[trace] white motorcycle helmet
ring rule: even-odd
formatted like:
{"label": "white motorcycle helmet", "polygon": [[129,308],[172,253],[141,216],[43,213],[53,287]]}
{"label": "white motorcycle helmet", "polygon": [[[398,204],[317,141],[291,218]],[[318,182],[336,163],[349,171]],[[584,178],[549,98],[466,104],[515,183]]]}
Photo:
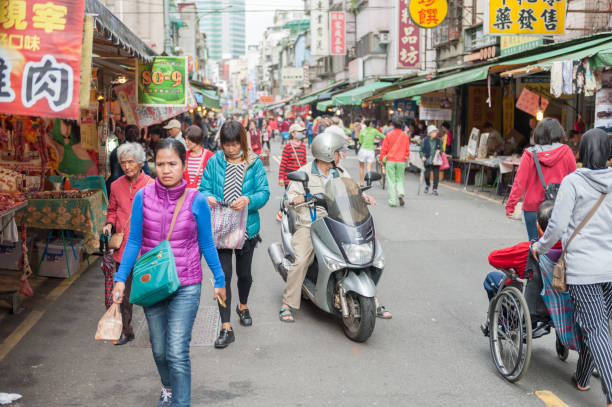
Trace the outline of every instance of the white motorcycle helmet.
{"label": "white motorcycle helmet", "polygon": [[315,137],[311,145],[311,151],[314,157],[318,160],[329,163],[334,162],[334,153],[341,150],[346,147],[347,141],[343,136],[329,132],[323,132]]}

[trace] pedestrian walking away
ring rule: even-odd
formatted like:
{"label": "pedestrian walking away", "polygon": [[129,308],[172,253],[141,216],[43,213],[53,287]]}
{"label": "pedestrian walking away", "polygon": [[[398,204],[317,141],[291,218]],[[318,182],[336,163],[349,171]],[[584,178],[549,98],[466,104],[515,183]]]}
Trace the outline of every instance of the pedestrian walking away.
{"label": "pedestrian walking away", "polygon": [[426,185],[425,194],[429,192],[431,184],[431,174],[433,171],[433,187],[431,191],[433,195],[438,195],[438,190],[440,167],[441,163],[436,162],[436,156],[440,156],[442,147],[442,143],[438,136],[439,132],[435,125],[431,125],[427,127],[427,133],[428,137],[423,140],[420,149],[420,156],[424,163],[425,169],[424,177]]}
{"label": "pedestrian walking away", "polygon": [[404,185],[405,162],[410,154],[410,140],[408,135],[401,130],[402,124],[398,119],[394,119],[392,123],[394,129],[389,132],[385,137],[381,149],[380,156],[380,160],[386,168],[386,174],[388,189],[388,202],[391,207],[397,206],[399,201],[400,206],[404,206],[404,196],[405,198]]}
{"label": "pedestrian walking away", "polygon": [[[576,170],[576,162],[572,150],[567,145],[559,143],[565,134],[563,129],[556,119],[546,118],[537,125],[534,136],[536,146],[525,150],[521,159],[506,206],[506,216],[511,217],[519,200],[523,197],[523,216],[529,240],[537,239],[536,210],[545,199],[545,192],[542,182],[547,185],[560,183],[566,175]],[[535,164],[534,155],[536,153],[541,168],[542,178]]]}
{"label": "pedestrian walking away", "polygon": [[[134,198],[138,191],[148,184],[153,183],[152,179],[142,171],[146,156],[145,151],[139,143],[125,143],[118,147],[117,155],[119,162],[125,175],[121,176],[111,184],[106,222],[103,231],[105,235],[113,235],[110,241],[113,251],[112,257],[116,264],[116,270],[119,270],[130,229],[130,217]],[[115,345],[122,345],[134,339],[134,334],[132,324],[132,317],[133,305],[129,301],[132,282],[131,274],[125,279],[125,293],[126,299],[121,303],[120,308],[123,326],[121,336]]]}
{"label": "pedestrian walking away", "polygon": [[364,170],[368,172],[372,170],[373,163],[376,161],[375,152],[375,148],[374,146],[376,138],[380,139],[384,139],[385,136],[373,126],[375,120],[366,120],[366,128],[361,131],[358,139],[360,147],[358,154],[360,176],[359,180],[360,186],[363,186],[364,180]]}
{"label": "pedestrian walking away", "polygon": [[[115,278],[113,297],[119,303],[126,300],[126,282],[138,257],[157,246],[171,229],[171,224],[175,226],[168,239],[174,255],[180,287],[168,297],[150,306],[143,307],[149,328],[150,339],[153,355],[162,384],[162,389],[158,406],[191,406],[191,364],[189,348],[192,330],[200,301],[202,274],[201,255],[203,255],[215,278],[214,297],[225,301],[225,279],[217,253],[211,231],[211,215],[207,199],[196,190],[188,188],[183,178],[186,162],[186,151],[182,143],[170,138],[159,143],[155,155],[156,169],[158,177],[154,184],[146,186],[135,194],[130,223],[130,232],[121,264]],[[183,205],[173,217],[180,201]]]}
{"label": "pedestrian walking away", "polygon": [[198,189],[201,182],[202,175],[209,159],[213,156],[213,153],[202,146],[203,140],[203,133],[200,127],[194,125],[189,127],[186,132],[186,144],[188,149],[186,157],[186,166],[184,174],[184,178],[187,183],[187,187],[190,188]]}
{"label": "pedestrian walking away", "polygon": [[[612,219],[612,199],[608,196],[612,191],[612,169],[607,167],[607,161],[610,151],[610,142],[607,133],[600,129],[592,129],[585,133],[580,142],[579,151],[583,166],[567,176],[562,180],[550,222],[544,235],[532,247],[534,257],[546,253],[560,238],[563,244],[566,273],[566,281],[574,308],[574,317],[582,332],[583,340],[576,372],[573,379],[578,388],[584,390],[588,388],[590,377],[596,367],[600,375],[602,387],[608,407],[612,406],[612,341],[609,328],[609,322],[612,317],[612,264],[609,260],[612,249],[612,235],[609,230]],[[536,144],[538,139],[538,132],[536,128]]]}
{"label": "pedestrian walking away", "polygon": [[235,308],[242,326],[252,326],[252,318],[248,305],[248,299],[253,280],[251,270],[254,249],[261,240],[259,235],[260,227],[259,211],[268,201],[270,192],[264,167],[259,157],[248,148],[247,132],[239,122],[228,119],[220,129],[220,140],[221,148],[209,162],[203,177],[200,190],[207,198],[211,206],[222,204],[229,205],[232,210],[238,211],[248,208],[246,239],[242,248],[232,249],[217,249],[225,276],[227,298],[225,307],[219,305],[222,324],[222,328],[215,344],[215,348],[224,348],[235,341],[235,335],[230,322],[232,293],[231,292],[232,266],[232,257],[236,257],[236,272],[239,302]]}

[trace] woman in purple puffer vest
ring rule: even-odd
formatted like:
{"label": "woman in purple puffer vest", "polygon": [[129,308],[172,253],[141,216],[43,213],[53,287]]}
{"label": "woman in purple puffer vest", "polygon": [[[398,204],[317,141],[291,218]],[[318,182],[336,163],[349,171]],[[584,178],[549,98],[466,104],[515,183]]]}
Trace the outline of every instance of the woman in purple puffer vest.
{"label": "woman in purple puffer vest", "polygon": [[165,240],[179,198],[186,193],[183,205],[179,211],[173,232],[169,240],[175,257],[177,272],[181,285],[178,290],[167,298],[143,309],[148,323],[153,355],[162,383],[162,389],[158,406],[191,406],[191,365],[189,351],[192,329],[200,301],[202,274],[201,257],[202,253],[215,278],[214,298],[226,299],[225,279],[212,235],[210,209],[206,198],[195,189],[188,189],[183,178],[186,159],[186,150],[181,142],[170,138],[162,141],[157,147],[155,153],[155,163],[158,177],[155,183],[142,188],[134,197],[129,236],[120,267],[115,277],[113,297],[116,302],[122,303],[126,281],[138,257]]}

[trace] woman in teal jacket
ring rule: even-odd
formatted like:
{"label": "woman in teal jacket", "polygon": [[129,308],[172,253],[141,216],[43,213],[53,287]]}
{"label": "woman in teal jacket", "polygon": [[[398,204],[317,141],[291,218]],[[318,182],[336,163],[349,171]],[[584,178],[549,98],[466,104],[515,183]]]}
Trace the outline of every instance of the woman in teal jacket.
{"label": "woman in teal jacket", "polygon": [[252,284],[251,267],[254,248],[261,239],[259,235],[260,225],[259,211],[268,201],[270,194],[266,173],[259,157],[249,150],[246,130],[238,121],[227,120],[220,129],[220,140],[221,150],[208,160],[199,190],[207,197],[211,207],[225,201],[234,210],[242,210],[248,207],[246,239],[241,249],[218,249],[219,258],[226,277],[227,307],[219,306],[222,323],[222,329],[215,343],[215,348],[225,348],[236,339],[230,323],[231,299],[232,255],[236,256],[236,269],[239,303],[235,308],[242,326],[252,326],[252,319],[247,304],[249,292]]}

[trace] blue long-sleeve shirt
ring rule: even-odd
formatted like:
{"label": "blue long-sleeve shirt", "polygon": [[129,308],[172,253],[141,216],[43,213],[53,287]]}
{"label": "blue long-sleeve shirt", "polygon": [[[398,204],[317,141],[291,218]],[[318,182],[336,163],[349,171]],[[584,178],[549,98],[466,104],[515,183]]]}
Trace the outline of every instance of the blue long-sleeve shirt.
{"label": "blue long-sleeve shirt", "polygon": [[[206,197],[199,192],[194,199],[192,206],[192,211],[196,220],[198,235],[199,248],[205,259],[215,278],[215,288],[220,288],[225,287],[225,276],[221,266],[212,233],[211,220],[211,212]],[[131,271],[139,255],[142,241],[143,209],[143,196],[142,189],[134,196],[130,226],[130,233],[125,248],[120,266],[118,271],[115,275],[115,282],[125,282]]]}

